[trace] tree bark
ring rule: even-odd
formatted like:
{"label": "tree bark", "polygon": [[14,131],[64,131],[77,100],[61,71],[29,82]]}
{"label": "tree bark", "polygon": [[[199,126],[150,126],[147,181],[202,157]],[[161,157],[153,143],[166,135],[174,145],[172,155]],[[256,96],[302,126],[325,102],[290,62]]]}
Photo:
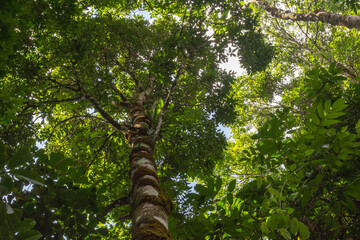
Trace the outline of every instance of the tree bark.
{"label": "tree bark", "polygon": [[129,118],[130,122],[130,126],[128,131],[126,137],[131,147],[130,160],[130,178],[132,186],[130,195],[130,199],[132,222],[132,240],[170,240],[171,236],[168,230],[168,221],[170,213],[172,209],[172,202],[164,193],[161,189],[159,183],[156,166],[153,156],[155,145],[154,137],[149,132],[152,124],[150,118],[146,115],[142,106],[142,101],[137,101],[137,103],[131,105]]}
{"label": "tree bark", "polygon": [[250,0],[249,3],[254,2],[261,6],[274,17],[285,20],[300,21],[314,22],[318,21],[326,23],[333,25],[344,26],[351,29],[352,28],[360,29],[360,16],[356,15],[347,15],[335,14],[323,11],[324,10],[319,10],[315,12],[309,13],[295,13],[288,11],[284,11],[280,9],[271,6],[265,1],[254,0]]}

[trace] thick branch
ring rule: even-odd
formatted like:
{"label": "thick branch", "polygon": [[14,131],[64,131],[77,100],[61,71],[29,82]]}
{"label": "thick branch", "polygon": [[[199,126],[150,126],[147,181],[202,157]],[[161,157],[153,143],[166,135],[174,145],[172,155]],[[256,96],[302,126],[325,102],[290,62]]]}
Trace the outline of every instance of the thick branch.
{"label": "thick branch", "polygon": [[157,125],[155,129],[154,136],[155,140],[157,138],[160,132],[164,115],[169,104],[170,100],[175,88],[176,88],[178,80],[180,77],[185,64],[185,61],[183,61],[180,66],[175,77],[173,82],[169,90],[166,98],[162,107],[160,111],[158,120]]}
{"label": "thick branch", "polygon": [[271,7],[266,1],[250,0],[249,3],[253,2],[261,6],[274,17],[286,20],[299,21],[314,22],[318,21],[326,23],[333,25],[344,26],[351,29],[352,28],[360,29],[360,16],[354,15],[347,15],[335,14],[319,10],[315,12],[307,13],[295,13],[288,11],[284,11],[275,7]]}
{"label": "thick branch", "polygon": [[129,204],[129,199],[127,195],[126,197],[122,197],[118,199],[117,199],[110,204],[106,206],[104,211],[103,213],[104,217],[106,215],[113,209],[120,206],[127,205]]}
{"label": "thick branch", "polygon": [[120,97],[123,102],[124,105],[125,103],[127,107],[129,103],[127,99],[123,93],[113,84],[112,83],[111,87]]}
{"label": "thick branch", "polygon": [[[107,113],[94,98],[87,93],[84,88],[76,71],[75,70],[76,83],[80,92],[81,92],[83,97],[89,101],[97,112],[110,124],[116,129],[124,133],[126,133],[128,129],[125,125],[126,124],[121,124],[118,122]],[[72,65],[75,67],[75,64]]]}
{"label": "thick branch", "polygon": [[79,83],[82,92],[84,96],[84,98],[88,100],[92,105],[97,112],[99,112],[102,117],[110,124],[115,128],[120,131],[125,132],[127,131],[127,127],[123,124],[121,124],[118,122],[107,113],[93,97],[87,94],[81,86]]}
{"label": "thick branch", "polygon": [[84,97],[90,102],[97,112],[99,112],[102,117],[109,123],[118,130],[124,132],[128,131],[127,130],[127,127],[123,124],[121,124],[118,122],[107,113],[94,98],[90,96],[85,93],[85,95]]}
{"label": "thick branch", "polygon": [[127,214],[129,215],[120,216],[119,219],[121,221],[131,219],[131,215]]}
{"label": "thick branch", "polygon": [[75,92],[79,92],[81,90],[78,88],[71,87],[74,86],[73,84],[71,85],[62,84],[62,83],[56,81],[56,80],[49,77],[48,80],[49,80],[57,85],[61,86],[63,88],[71,90]]}
{"label": "thick branch", "polygon": [[23,114],[24,112],[30,108],[38,108],[40,105],[45,104],[56,104],[68,102],[72,102],[77,101],[82,99],[82,97],[77,97],[75,98],[57,99],[44,101],[40,102],[32,101],[31,100],[25,103],[26,104],[19,115]]}
{"label": "thick branch", "polygon": [[72,102],[77,101],[82,99],[82,97],[77,97],[75,98],[59,99],[45,101],[43,102],[39,102],[42,103],[54,103],[59,104],[57,103]]}
{"label": "thick branch", "polygon": [[146,101],[148,97],[153,89],[154,88],[149,87],[151,88],[147,88],[147,89],[140,92],[139,95],[136,100],[136,104],[141,105],[139,106],[143,106],[143,105]]}

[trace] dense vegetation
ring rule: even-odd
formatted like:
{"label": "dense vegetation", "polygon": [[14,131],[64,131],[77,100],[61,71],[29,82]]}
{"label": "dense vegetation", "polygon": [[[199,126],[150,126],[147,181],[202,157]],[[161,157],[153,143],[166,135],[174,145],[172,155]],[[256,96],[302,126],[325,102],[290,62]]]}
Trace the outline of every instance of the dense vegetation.
{"label": "dense vegetation", "polygon": [[[0,239],[300,239],[360,239],[360,32],[355,27],[351,29],[319,21],[293,21],[274,17],[255,1],[188,1],[4,0],[0,7]],[[356,15],[360,7],[359,1],[266,1],[270,6],[303,14],[322,11],[345,15]],[[243,70],[238,76],[219,67],[231,57],[237,57]],[[228,140],[220,129],[225,125],[232,133]]]}

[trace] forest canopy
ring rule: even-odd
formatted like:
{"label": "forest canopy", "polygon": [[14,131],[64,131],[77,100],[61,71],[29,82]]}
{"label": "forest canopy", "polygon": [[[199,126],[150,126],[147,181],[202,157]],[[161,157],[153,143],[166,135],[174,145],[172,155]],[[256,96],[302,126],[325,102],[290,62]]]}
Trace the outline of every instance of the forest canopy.
{"label": "forest canopy", "polygon": [[[360,239],[360,57],[360,2],[356,0],[306,1],[256,1],[170,0],[166,1],[62,0],[3,0],[0,6],[0,239],[150,239],[157,240],[180,239]],[[237,61],[237,72],[227,70],[226,63],[235,57]],[[231,135],[224,135],[224,128],[231,130]]]}

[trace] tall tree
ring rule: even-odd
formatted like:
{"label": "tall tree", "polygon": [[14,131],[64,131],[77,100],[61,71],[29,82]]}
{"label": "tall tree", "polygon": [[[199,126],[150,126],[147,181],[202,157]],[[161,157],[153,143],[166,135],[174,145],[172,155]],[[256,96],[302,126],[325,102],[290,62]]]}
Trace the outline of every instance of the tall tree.
{"label": "tall tree", "polygon": [[[1,203],[4,225],[1,229],[2,235],[11,238],[17,235],[39,238],[39,234],[32,227],[39,231],[45,238],[82,238],[87,235],[97,237],[109,234],[108,238],[127,233],[116,221],[113,233],[104,233],[104,228],[96,228],[100,222],[117,218],[120,211],[122,219],[131,218],[131,234],[133,239],[171,239],[168,228],[169,216],[174,205],[165,192],[171,192],[171,188],[163,189],[164,185],[173,183],[189,176],[203,178],[220,158],[225,142],[224,137],[215,131],[215,122],[208,119],[214,113],[218,122],[230,121],[232,113],[223,114],[217,110],[229,104],[222,98],[228,92],[233,76],[219,69],[218,65],[228,57],[223,51],[231,43],[239,46],[239,53],[250,69],[263,69],[270,60],[272,48],[262,40],[262,34],[256,31],[257,17],[248,9],[243,9],[239,3],[200,3],[186,2],[185,6],[176,4],[169,6],[150,1],[145,4],[107,1],[98,3],[71,1],[21,1],[27,7],[18,15],[9,1],[8,15],[15,19],[9,31],[17,36],[13,52],[8,52],[1,90],[2,101],[1,138],[4,142],[1,149],[4,158],[1,162],[2,172],[1,182],[5,201]],[[206,140],[212,151],[197,152],[200,148],[193,148],[196,158],[179,159],[175,152],[164,148],[181,148],[172,144],[195,146]],[[241,44],[248,38],[254,40],[254,50],[259,46],[262,52],[241,51]],[[35,185],[24,191],[18,179],[26,180]],[[39,150],[29,138],[45,143],[45,150]],[[253,63],[263,51],[267,53],[260,66]],[[180,166],[167,176],[158,167],[164,171],[174,165]],[[143,13],[152,15],[147,19],[136,13],[144,7],[148,10]],[[164,143],[157,151],[154,144],[160,140]],[[207,28],[212,28],[215,33],[211,36],[207,35]],[[125,172],[129,172],[130,185],[127,180]],[[125,139],[131,148],[125,147]],[[176,141],[179,134],[183,140]],[[177,126],[170,129],[170,123]],[[124,133],[125,138],[117,133]]]}
{"label": "tall tree", "polygon": [[[172,234],[176,239],[319,239],[325,236],[330,239],[359,239],[359,115],[359,32],[355,29],[343,29],[319,22],[267,20],[264,16],[258,24],[259,16],[240,1],[98,1],[18,0],[5,2],[0,10],[1,30],[7,34],[1,35],[0,68],[0,145],[0,237],[10,239],[170,239]],[[283,1],[288,8],[301,12],[323,8],[333,12],[343,12],[338,6],[327,1]],[[218,67],[231,55],[238,56],[248,75],[237,78]],[[234,135],[227,148],[225,137],[217,129],[218,123],[231,125]],[[263,38],[265,32],[277,48],[277,57],[271,61],[274,50]]]}

